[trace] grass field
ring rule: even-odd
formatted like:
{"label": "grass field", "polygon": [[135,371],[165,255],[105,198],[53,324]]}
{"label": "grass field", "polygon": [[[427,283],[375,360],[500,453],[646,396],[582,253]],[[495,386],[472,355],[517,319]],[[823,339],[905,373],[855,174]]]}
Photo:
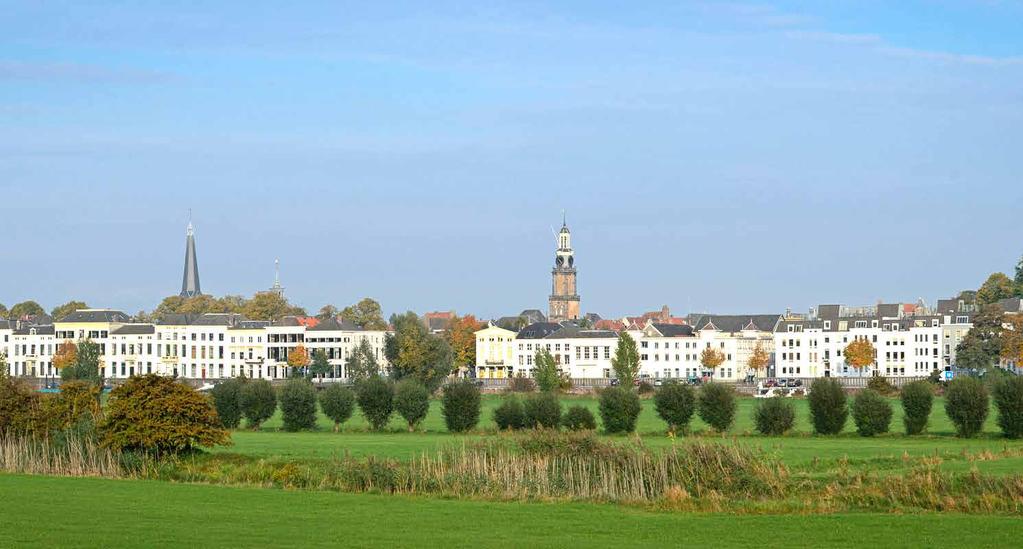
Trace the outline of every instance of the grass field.
{"label": "grass field", "polygon": [[[793,399],[797,412],[795,433],[782,437],[762,437],[754,433],[752,415],[755,399],[741,398],[734,428],[726,436],[727,440],[758,446],[778,455],[789,465],[800,468],[821,460],[847,459],[851,466],[878,467],[907,455],[913,457],[937,453],[952,458],[966,452],[999,452],[1005,449],[1023,449],[1023,442],[1003,439],[999,435],[992,410],[983,436],[967,440],[955,438],[953,427],[945,414],[942,399],[935,400],[928,436],[905,437],[900,404],[893,400],[895,412],[891,434],[872,438],[858,437],[850,417],[844,434],[834,437],[812,436],[807,400]],[[357,457],[370,455],[407,459],[448,444],[479,438],[482,434],[454,435],[446,431],[438,402],[433,401],[429,415],[417,433],[408,433],[397,415],[391,422],[389,432],[380,433],[370,432],[364,419],[358,411],[339,434],[332,433],[332,423],[325,417],[319,417],[319,432],[281,433],[279,414],[267,422],[259,433],[241,429],[232,433],[234,446],[214,450],[251,456],[305,459],[329,458],[347,453]],[[684,443],[684,439],[672,440],[665,435],[665,423],[657,417],[652,400],[645,399],[637,430],[644,445],[655,448]],[[944,466],[966,470],[975,465],[984,472],[1011,473],[1023,465],[1023,458],[1008,458],[995,461],[968,462],[951,459]],[[491,413],[502,397],[489,395],[484,398],[479,431],[484,432],[496,430]],[[579,404],[589,407],[597,416],[597,400],[591,397],[564,397],[563,406]],[[692,426],[699,437],[715,437],[696,416]]]}
{"label": "grass field", "polygon": [[887,547],[1010,547],[1019,545],[1020,526],[1018,517],[945,514],[896,515],[872,514],[845,514],[814,516],[738,516],[723,514],[679,514],[592,504],[498,503],[420,498],[172,484],[154,481],[128,481],[0,475],[3,526],[0,530],[0,546],[93,547],[182,547],[205,546],[232,547],[399,546],[436,547],[625,547],[638,546],[661,547],[711,546],[718,547],[816,547],[861,545]]}

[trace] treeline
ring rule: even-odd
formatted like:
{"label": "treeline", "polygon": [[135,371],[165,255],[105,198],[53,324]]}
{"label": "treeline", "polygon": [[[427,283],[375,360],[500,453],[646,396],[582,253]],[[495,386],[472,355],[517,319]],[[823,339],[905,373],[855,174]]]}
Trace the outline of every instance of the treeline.
{"label": "treeline", "polygon": [[968,304],[975,305],[977,310],[973,318],[973,326],[961,343],[957,347],[957,366],[964,368],[984,371],[990,369],[1002,360],[1023,363],[1023,314],[1007,314],[997,302],[1014,297],[1023,298],[1023,257],[1015,267],[1015,277],[1011,278],[1003,272],[992,273],[977,291],[970,290],[960,293],[959,299]]}

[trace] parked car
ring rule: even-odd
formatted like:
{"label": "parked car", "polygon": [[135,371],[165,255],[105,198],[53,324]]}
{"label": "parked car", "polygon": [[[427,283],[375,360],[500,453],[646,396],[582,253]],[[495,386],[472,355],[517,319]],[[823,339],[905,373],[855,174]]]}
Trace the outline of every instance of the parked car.
{"label": "parked car", "polygon": [[786,386],[790,388],[796,388],[804,386],[802,380],[798,379],[789,379],[787,384]]}
{"label": "parked car", "polygon": [[619,386],[620,383],[619,379],[615,378],[611,378],[613,379],[610,379],[610,386],[614,387]]}
{"label": "parked car", "polygon": [[663,382],[663,380],[658,378],[659,379],[655,379],[654,383],[653,383],[655,387],[659,387],[662,386]]}
{"label": "parked car", "polygon": [[764,387],[777,387],[778,385],[778,381],[772,378],[769,378],[763,383]]}

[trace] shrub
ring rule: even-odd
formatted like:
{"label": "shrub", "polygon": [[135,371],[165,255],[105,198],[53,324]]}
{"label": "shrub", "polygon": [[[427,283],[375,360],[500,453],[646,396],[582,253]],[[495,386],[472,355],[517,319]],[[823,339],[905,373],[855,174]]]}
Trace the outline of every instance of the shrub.
{"label": "shrub", "polygon": [[670,432],[676,432],[680,427],[684,432],[688,427],[696,408],[696,398],[694,389],[690,385],[677,383],[668,383],[655,393],[654,399],[655,409],[660,418],[668,424]]}
{"label": "shrub", "polygon": [[989,411],[989,398],[987,390],[981,381],[975,378],[967,377],[958,377],[949,383],[945,393],[945,409],[948,416],[955,426],[958,436],[966,438],[972,437],[981,431]]}
{"label": "shrub", "polygon": [[510,379],[508,387],[508,392],[519,392],[523,393],[534,392],[536,389],[536,383],[530,378],[526,377],[520,373],[520,374]]}
{"label": "shrub", "polygon": [[907,435],[916,435],[922,433],[926,429],[933,402],[933,393],[932,384],[927,381],[916,381],[903,386],[901,393],[901,400],[903,411],[903,420]]}
{"label": "shrub", "polygon": [[230,435],[221,425],[215,409],[207,398],[192,388],[167,377],[151,374],[130,378],[123,384],[112,391],[106,407],[105,417],[99,427],[103,445],[121,451],[131,451],[159,456],[184,452],[197,447],[208,447],[230,443]]}
{"label": "shrub", "polygon": [[737,406],[735,391],[732,386],[721,383],[711,383],[704,385],[700,390],[697,401],[698,412],[702,420],[719,432],[725,432],[733,423]]}
{"label": "shrub", "polygon": [[247,381],[240,390],[239,401],[242,414],[245,418],[248,426],[254,430],[258,430],[263,422],[272,417],[277,407],[277,395],[269,381],[262,379]]}
{"label": "shrub", "polygon": [[848,416],[847,397],[840,383],[835,378],[819,378],[813,381],[808,398],[812,423],[816,433],[826,435],[838,434],[843,430]]}
{"label": "shrub", "polygon": [[893,414],[892,407],[888,401],[877,392],[871,389],[865,389],[857,394],[852,405],[852,415],[858,432],[861,436],[868,437],[888,432]]}
{"label": "shrub", "polygon": [[622,387],[610,387],[601,392],[599,404],[599,410],[605,430],[609,433],[629,433],[635,430],[636,423],[641,410],[641,404],[638,395],[629,389]]}
{"label": "shrub", "polygon": [[231,379],[221,382],[216,385],[211,392],[215,408],[223,426],[229,429],[233,429],[238,427],[242,417],[242,413],[240,403],[240,395],[243,382],[239,379]]}
{"label": "shrub", "polygon": [[48,429],[48,425],[39,425],[43,415],[41,395],[23,381],[9,376],[6,371],[0,371],[0,436],[11,435],[44,434]]}
{"label": "shrub", "polygon": [[284,431],[292,432],[313,429],[316,423],[317,397],[316,390],[310,381],[304,378],[295,378],[287,381],[280,391],[279,398]]}
{"label": "shrub", "polygon": [[899,390],[893,385],[883,376],[873,376],[868,379],[867,388],[876,392],[881,395],[886,396],[895,395]]}
{"label": "shrub", "polygon": [[542,392],[531,396],[525,400],[524,408],[526,421],[526,426],[532,428],[544,428],[557,429],[561,421],[561,408],[560,403],[557,397],[554,393],[546,392]]}
{"label": "shrub", "polygon": [[1004,435],[1009,438],[1018,438],[1023,437],[1023,377],[1011,377],[1001,380],[994,388],[994,400],[998,410],[997,422]]}
{"label": "shrub", "polygon": [[91,424],[99,417],[101,409],[99,405],[100,391],[99,387],[92,383],[81,381],[69,381],[61,384],[59,393],[49,399],[50,415],[55,428],[62,429],[70,428],[82,423]]}
{"label": "shrub", "polygon": [[465,432],[475,427],[479,419],[481,407],[480,391],[476,385],[469,380],[449,384],[444,387],[442,398],[442,411],[448,431],[456,432]]}
{"label": "shrub", "polygon": [[387,425],[393,412],[393,399],[394,393],[392,384],[387,380],[379,376],[373,376],[360,382],[357,388],[357,400],[362,413],[373,429],[379,431]]}
{"label": "shrub", "polygon": [[562,422],[566,428],[572,431],[591,430],[596,430],[596,421],[592,412],[584,406],[576,405],[569,408],[565,414]]}
{"label": "shrub", "polygon": [[641,395],[647,395],[655,393],[655,388],[652,384],[647,381],[641,381],[637,386],[637,393]]}
{"label": "shrub", "polygon": [[320,407],[324,414],[334,422],[334,432],[338,432],[341,425],[347,421],[351,416],[354,410],[356,397],[353,391],[349,388],[335,383],[320,392],[319,397]]}
{"label": "shrub", "polygon": [[519,398],[515,396],[512,396],[504,399],[500,405],[495,409],[493,414],[495,422],[500,430],[513,430],[522,429],[526,424],[526,418],[524,408]]}
{"label": "shrub", "polygon": [[395,387],[394,404],[395,409],[407,423],[410,432],[414,431],[416,427],[426,416],[429,410],[429,401],[430,393],[424,385],[413,379],[406,379],[399,382]]}
{"label": "shrub", "polygon": [[757,431],[764,435],[782,435],[793,428],[795,417],[794,405],[784,397],[772,397],[760,401],[754,409],[754,422]]}

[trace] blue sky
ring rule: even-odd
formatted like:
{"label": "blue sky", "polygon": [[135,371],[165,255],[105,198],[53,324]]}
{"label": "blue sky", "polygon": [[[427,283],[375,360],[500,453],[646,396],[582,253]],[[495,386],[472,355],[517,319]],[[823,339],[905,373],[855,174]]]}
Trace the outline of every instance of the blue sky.
{"label": "blue sky", "polygon": [[674,311],[775,312],[826,302],[933,299],[978,285],[990,271],[1010,270],[1023,251],[1023,1],[962,1],[713,3],[709,2],[324,3],[202,2],[0,2],[0,266],[0,303],[36,298],[47,308],[72,297],[130,311],[149,308],[179,289],[187,212],[194,211],[204,292],[249,294],[272,284],[274,257],[279,257],[289,298],[310,309],[374,296],[387,311],[453,309],[489,317],[545,306],[553,257],[551,231],[565,208],[574,233],[584,310],[614,316],[671,305]]}

